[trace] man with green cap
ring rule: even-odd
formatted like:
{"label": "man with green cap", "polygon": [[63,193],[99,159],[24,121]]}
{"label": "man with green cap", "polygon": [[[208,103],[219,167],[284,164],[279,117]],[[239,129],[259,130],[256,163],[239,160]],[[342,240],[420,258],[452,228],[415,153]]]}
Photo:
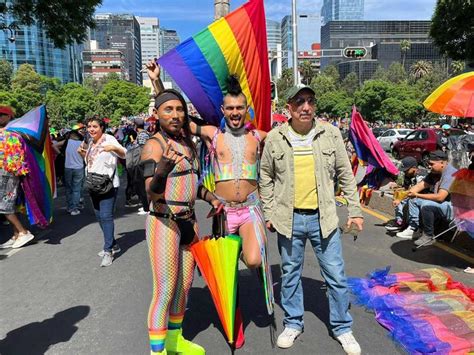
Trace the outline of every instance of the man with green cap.
{"label": "man with green cap", "polygon": [[341,134],[338,128],[315,119],[315,92],[309,87],[295,87],[288,90],[286,97],[287,108],[291,116],[289,121],[271,131],[267,137],[262,157],[259,186],[267,228],[277,232],[279,251],[282,259],[281,302],[284,313],[284,330],[278,338],[277,345],[281,348],[289,348],[303,331],[303,291],[301,278],[303,266],[305,244],[308,239],[318,259],[323,277],[328,287],[329,307],[329,322],[332,333],[348,354],[360,354],[361,350],[351,331],[352,319],[349,313],[349,294],[342,253],[341,236],[338,223],[334,190],[334,182],[336,178],[348,202],[349,217],[347,223],[349,229],[353,225],[361,232],[363,225],[363,220],[354,178]]}

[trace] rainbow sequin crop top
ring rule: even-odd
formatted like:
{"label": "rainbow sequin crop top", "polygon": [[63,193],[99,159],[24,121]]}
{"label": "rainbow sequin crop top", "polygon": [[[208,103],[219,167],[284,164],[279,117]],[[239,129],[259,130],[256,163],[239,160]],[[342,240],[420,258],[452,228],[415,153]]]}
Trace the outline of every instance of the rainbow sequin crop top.
{"label": "rainbow sequin crop top", "polygon": [[217,161],[217,157],[214,160],[214,169],[215,181],[223,181],[239,179],[244,180],[251,180],[258,181],[258,161],[252,164],[244,161],[242,165],[242,173],[240,177],[236,177],[236,172],[234,172],[233,165],[232,163],[222,163]]}

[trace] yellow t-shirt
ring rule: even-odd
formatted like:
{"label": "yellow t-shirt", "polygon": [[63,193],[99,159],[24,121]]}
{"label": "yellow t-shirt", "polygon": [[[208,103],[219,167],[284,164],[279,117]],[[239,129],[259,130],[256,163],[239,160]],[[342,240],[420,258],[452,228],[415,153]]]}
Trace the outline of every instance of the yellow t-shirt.
{"label": "yellow t-shirt", "polygon": [[289,135],[293,149],[294,163],[294,183],[295,189],[294,204],[294,208],[303,209],[317,209],[318,207],[317,189],[315,171],[315,163],[313,154],[312,145],[315,133],[313,128],[308,134],[303,136],[298,134],[290,127],[289,130]]}

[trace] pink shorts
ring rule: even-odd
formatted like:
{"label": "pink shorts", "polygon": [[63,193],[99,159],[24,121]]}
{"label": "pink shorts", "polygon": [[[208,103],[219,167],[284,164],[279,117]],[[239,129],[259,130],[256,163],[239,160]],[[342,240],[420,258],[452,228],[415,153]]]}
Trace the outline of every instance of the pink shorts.
{"label": "pink shorts", "polygon": [[227,224],[227,232],[230,234],[238,234],[239,228],[246,223],[252,222],[250,211],[250,206],[246,206],[244,207],[225,207]]}

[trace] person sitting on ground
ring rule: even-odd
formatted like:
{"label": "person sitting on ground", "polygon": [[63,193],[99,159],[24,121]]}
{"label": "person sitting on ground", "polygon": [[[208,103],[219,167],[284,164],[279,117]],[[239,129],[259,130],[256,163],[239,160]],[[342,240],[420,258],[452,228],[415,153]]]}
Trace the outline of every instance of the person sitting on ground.
{"label": "person sitting on ground", "polygon": [[[430,245],[434,243],[434,229],[435,219],[449,221],[453,218],[453,210],[450,200],[449,189],[453,179],[453,175],[457,170],[448,161],[446,152],[438,150],[429,154],[429,164],[431,171],[424,180],[411,188],[408,194],[409,199],[408,204],[409,215],[408,216],[408,227],[403,231],[396,234],[397,237],[404,239],[413,239],[413,234],[420,226],[420,214],[422,219],[422,237],[415,241],[415,245]],[[421,193],[424,189],[432,188],[433,193]]]}
{"label": "person sitting on ground", "polygon": [[[402,159],[401,162],[400,171],[404,173],[402,189],[409,190],[416,184],[422,182],[425,177],[426,177],[427,173],[424,169],[418,167],[417,160],[413,157],[409,156]],[[386,230],[393,232],[397,232],[402,230],[404,226],[404,222],[406,218],[406,213],[407,209],[408,199],[399,199],[395,198],[392,203],[395,210],[395,219],[389,223],[385,226]]]}

